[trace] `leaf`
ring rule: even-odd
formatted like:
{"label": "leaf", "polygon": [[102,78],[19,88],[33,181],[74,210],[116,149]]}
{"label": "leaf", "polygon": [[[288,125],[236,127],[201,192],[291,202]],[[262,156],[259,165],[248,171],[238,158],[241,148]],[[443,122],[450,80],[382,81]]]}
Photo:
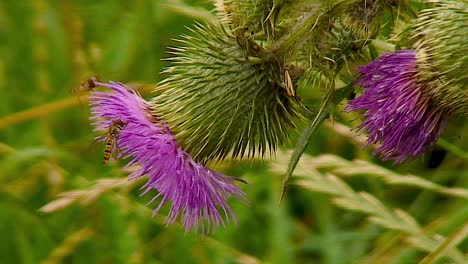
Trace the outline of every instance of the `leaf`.
{"label": "leaf", "polygon": [[458,146],[455,145],[442,138],[439,138],[436,144],[441,147],[448,151],[449,151],[453,154],[458,156],[466,160],[468,160],[468,152],[465,151]]}
{"label": "leaf", "polygon": [[455,247],[459,243],[460,243],[468,237],[468,223],[465,223],[463,226],[449,237],[444,240],[439,246],[424,258],[419,264],[426,264],[435,263],[439,258],[443,256],[451,249]]}
{"label": "leaf", "polygon": [[315,132],[320,126],[323,122],[334,110],[336,105],[337,105],[352,91],[353,85],[349,85],[339,90],[335,91],[334,86],[334,82],[331,82],[330,86],[328,87],[328,91],[323,100],[318,112],[317,113],[311,123],[302,133],[299,139],[296,144],[295,148],[289,162],[287,171],[283,177],[282,190],[280,196],[279,202],[281,202],[285,195],[288,187],[290,178],[296,167],[299,160],[306,148],[312,136]]}

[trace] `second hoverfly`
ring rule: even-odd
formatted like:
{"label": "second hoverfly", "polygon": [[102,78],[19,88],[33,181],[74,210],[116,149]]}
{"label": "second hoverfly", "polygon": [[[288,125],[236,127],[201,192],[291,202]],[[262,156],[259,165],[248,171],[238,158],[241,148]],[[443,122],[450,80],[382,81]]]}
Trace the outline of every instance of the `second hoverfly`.
{"label": "second hoverfly", "polygon": [[120,136],[122,129],[128,124],[120,119],[114,119],[109,127],[108,131],[106,135],[106,142],[104,151],[103,164],[107,164],[109,160],[112,155],[113,159],[117,159],[120,149],[118,145],[118,140]]}
{"label": "second hoverfly", "polygon": [[97,87],[96,82],[99,82],[99,79],[96,77],[92,76],[85,80],[81,82],[81,83],[79,86],[72,89],[72,94],[76,94],[75,95],[82,93],[88,92],[92,90]]}

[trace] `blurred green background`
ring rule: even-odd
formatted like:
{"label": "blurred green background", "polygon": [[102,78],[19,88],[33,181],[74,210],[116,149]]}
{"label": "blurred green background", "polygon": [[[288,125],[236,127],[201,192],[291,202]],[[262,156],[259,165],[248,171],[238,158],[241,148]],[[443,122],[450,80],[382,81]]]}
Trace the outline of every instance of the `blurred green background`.
{"label": "blurred green background", "polygon": [[[153,194],[139,197],[141,182],[130,183],[125,179],[129,172],[121,169],[123,162],[102,166],[102,146],[93,144],[94,134],[88,121],[89,113],[86,96],[72,93],[86,77],[98,75],[103,81],[114,80],[131,84],[147,98],[161,77],[158,73],[164,68],[167,47],[178,45],[172,39],[189,32],[188,27],[196,21],[214,20],[212,3],[207,0],[194,1],[172,0],[101,1],[1,0],[0,5],[0,231],[0,263],[304,263],[415,263],[426,257],[438,263],[463,261],[467,252],[468,192],[467,138],[462,137],[466,120],[452,120],[443,140],[434,150],[421,158],[398,165],[378,162],[341,123],[353,127],[355,117],[338,113],[335,123],[329,122],[315,136],[308,149],[310,156],[302,165],[316,168],[320,175],[305,171],[302,175],[309,179],[312,191],[297,186],[290,188],[285,200],[278,206],[282,172],[286,169],[288,155],[279,153],[276,160],[224,162],[216,165],[215,169],[247,180],[249,185],[240,186],[248,195],[249,205],[231,199],[230,203],[237,215],[237,224],[230,223],[213,234],[202,236],[193,232],[186,234],[178,223],[165,228],[164,219],[168,206],[153,219],[150,212],[155,205],[146,205]],[[338,158],[367,160],[376,167],[365,173],[363,165],[339,162]],[[380,202],[357,210],[355,204],[366,203],[357,192],[366,192]],[[327,172],[337,175],[343,180],[322,182]],[[343,184],[351,189],[350,196],[337,191]],[[291,132],[291,149],[301,129]],[[306,101],[321,97],[320,92],[312,91]],[[389,221],[368,221],[369,215]],[[331,162],[320,154],[334,154]],[[404,210],[409,216],[395,212],[396,207]],[[379,176],[376,168],[389,168]],[[448,252],[448,258],[438,251]]]}

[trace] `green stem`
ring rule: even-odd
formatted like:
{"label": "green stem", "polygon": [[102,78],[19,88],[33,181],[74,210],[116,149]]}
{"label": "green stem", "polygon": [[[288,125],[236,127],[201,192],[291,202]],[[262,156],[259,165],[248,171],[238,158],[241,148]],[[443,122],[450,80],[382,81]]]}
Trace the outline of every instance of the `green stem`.
{"label": "green stem", "polygon": [[441,147],[455,155],[466,160],[468,160],[468,153],[464,151],[455,145],[442,138],[439,138],[436,144]]}
{"label": "green stem", "polygon": [[272,51],[281,56],[282,55],[290,53],[292,51],[296,50],[304,44],[309,38],[312,34],[312,32],[317,25],[322,14],[323,13],[317,12],[311,12],[305,16],[297,25],[293,27],[292,32],[284,36],[280,39],[273,46]]}
{"label": "green stem", "polygon": [[314,29],[321,26],[325,23],[329,23],[328,20],[331,17],[335,17],[339,15],[337,11],[344,5],[349,5],[357,0],[342,0],[338,1],[331,6],[325,7],[318,7],[315,12],[309,12],[294,26],[292,28],[291,32],[287,34],[281,38],[272,46],[272,50],[276,55],[283,56],[289,54],[294,54],[297,50],[301,48],[309,38],[313,36]]}

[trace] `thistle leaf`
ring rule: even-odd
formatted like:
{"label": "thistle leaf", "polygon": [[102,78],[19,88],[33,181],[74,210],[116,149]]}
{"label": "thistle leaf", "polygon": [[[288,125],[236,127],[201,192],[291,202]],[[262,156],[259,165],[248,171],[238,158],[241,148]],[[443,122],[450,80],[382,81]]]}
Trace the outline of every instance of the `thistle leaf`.
{"label": "thistle leaf", "polygon": [[260,58],[254,63],[247,58],[252,55],[248,49],[242,49],[232,34],[222,27],[197,25],[193,31],[193,36],[185,36],[180,42],[185,46],[172,50],[173,57],[169,59],[173,65],[165,71],[171,76],[162,81],[158,89],[164,91],[153,99],[155,115],[166,120],[181,146],[198,161],[205,162],[222,159],[229,155],[237,159],[244,156],[252,157],[258,155],[262,156],[267,152],[273,152],[287,140],[289,128],[295,127],[294,121],[302,116],[305,110],[294,97],[288,95],[280,80],[284,65],[275,60],[264,60]]}
{"label": "thistle leaf", "polygon": [[309,142],[312,135],[320,126],[327,117],[329,113],[325,110],[329,104],[331,99],[333,90],[330,90],[323,102],[323,103],[312,122],[310,126],[306,127],[297,142],[289,162],[288,166],[288,170],[283,178],[282,185],[282,190],[280,196],[280,203],[283,198],[287,190],[289,184],[289,180],[301,156],[305,150]]}
{"label": "thistle leaf", "polygon": [[297,142],[289,162],[287,171],[283,177],[282,185],[282,189],[279,202],[283,199],[288,187],[290,178],[295,169],[311,138],[314,133],[321,125],[326,118],[331,115],[337,105],[352,92],[353,85],[349,85],[335,92],[334,85],[333,81],[330,87],[329,87],[326,95],[322,101],[322,104],[312,120],[311,125],[305,128]]}

